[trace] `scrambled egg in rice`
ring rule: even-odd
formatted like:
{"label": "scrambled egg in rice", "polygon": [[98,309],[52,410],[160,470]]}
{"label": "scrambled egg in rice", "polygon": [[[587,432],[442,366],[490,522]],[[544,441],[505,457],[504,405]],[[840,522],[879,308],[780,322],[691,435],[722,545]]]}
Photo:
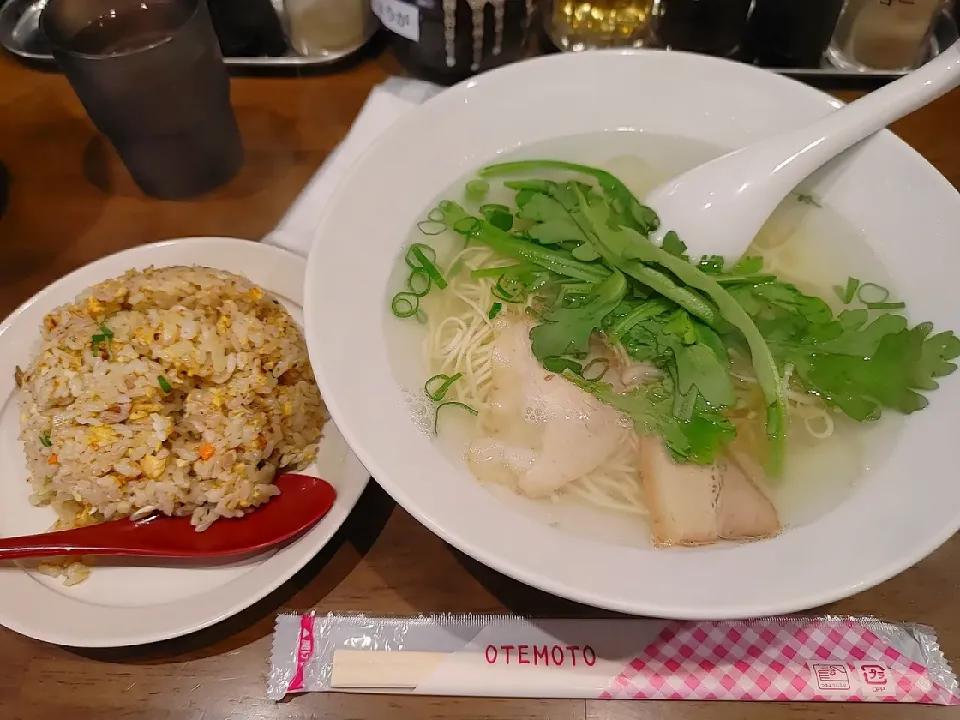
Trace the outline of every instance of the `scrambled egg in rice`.
{"label": "scrambled egg in rice", "polygon": [[[240,275],[198,267],[174,267],[133,271],[99,284],[44,317],[40,349],[31,363],[15,375],[20,392],[21,430],[36,505],[52,505],[58,513],[57,530],[157,512],[189,517],[199,531],[222,517],[239,517],[279,493],[272,480],[280,469],[303,467],[314,459],[326,414],[311,370],[301,330],[281,303]],[[46,571],[66,575],[70,583],[84,578],[82,565],[47,565]]]}

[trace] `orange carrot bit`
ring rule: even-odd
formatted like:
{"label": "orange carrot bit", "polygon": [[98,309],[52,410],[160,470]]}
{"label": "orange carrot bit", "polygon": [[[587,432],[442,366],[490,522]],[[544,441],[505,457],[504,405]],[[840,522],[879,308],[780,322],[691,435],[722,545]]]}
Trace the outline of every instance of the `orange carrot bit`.
{"label": "orange carrot bit", "polygon": [[210,444],[203,444],[199,449],[199,453],[200,457],[204,460],[208,460],[213,457],[216,451],[214,447]]}
{"label": "orange carrot bit", "polygon": [[47,462],[48,465],[54,465],[59,464],[58,455],[56,453],[49,455]]}

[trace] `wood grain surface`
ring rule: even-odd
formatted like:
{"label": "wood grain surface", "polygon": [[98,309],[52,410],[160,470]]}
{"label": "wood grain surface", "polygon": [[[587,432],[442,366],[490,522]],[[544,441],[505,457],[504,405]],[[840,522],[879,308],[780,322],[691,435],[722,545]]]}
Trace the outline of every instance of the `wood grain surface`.
{"label": "wood grain surface", "polygon": [[[481,566],[445,545],[400,509],[372,483],[354,513],[326,550],[280,590],[235,618],[190,637],[138,649],[86,651],[49,646],[0,629],[0,720],[109,720],[344,719],[451,720],[485,718],[528,720],[695,720],[915,718],[953,718],[949,709],[896,706],[549,701],[490,700],[314,694],[275,704],[264,697],[270,635],[276,613],[282,609],[401,614],[440,611],[495,611],[578,616],[598,613],[524,587]],[[5,315],[52,280],[105,254],[147,242],[182,236],[220,235],[259,239],[275,224],[322,161],[346,133],[370,89],[397,68],[389,54],[367,58],[336,73],[297,78],[234,78],[233,98],[247,149],[247,161],[240,175],[225,188],[192,202],[159,202],[139,194],[112,151],[99,139],[63,76],[32,70],[0,56],[0,159],[11,175],[8,209],[0,221],[0,312]],[[824,609],[830,613],[865,614],[928,623],[937,629],[949,659],[960,661],[960,541],[956,537],[922,563],[881,586]],[[894,129],[957,186],[960,181],[960,93],[953,93],[898,124]]]}

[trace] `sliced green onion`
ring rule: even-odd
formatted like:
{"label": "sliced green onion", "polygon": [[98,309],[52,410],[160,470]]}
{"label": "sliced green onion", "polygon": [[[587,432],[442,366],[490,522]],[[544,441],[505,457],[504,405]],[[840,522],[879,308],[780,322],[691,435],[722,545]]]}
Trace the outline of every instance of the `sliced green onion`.
{"label": "sliced green onion", "polygon": [[904,309],[907,305],[903,302],[871,302],[865,303],[865,307],[870,310],[889,310]]}
{"label": "sliced green onion", "polygon": [[486,268],[482,268],[471,271],[470,276],[473,279],[479,279],[487,277],[495,277],[500,278],[507,272],[518,270],[522,268],[523,266],[519,264],[493,267]]}
{"label": "sliced green onion", "polygon": [[[596,381],[602,378],[610,368],[610,363],[609,359],[602,357],[592,359],[584,368],[581,374],[586,381]],[[593,368],[601,367],[599,373],[588,374]]]}
{"label": "sliced green onion", "polygon": [[106,339],[113,339],[114,335],[111,329],[104,324],[100,322],[99,327]]}
{"label": "sliced green onion", "polygon": [[436,256],[436,251],[429,245],[425,243],[412,243],[408,249],[404,259],[407,265],[412,269],[417,269],[423,266],[415,252],[417,250],[431,261],[435,260]]}
{"label": "sliced green onion", "polygon": [[418,222],[417,227],[423,235],[430,236],[439,235],[447,229],[445,224],[442,221],[426,220],[424,221]]}
{"label": "sliced green onion", "polygon": [[[411,248],[412,253],[420,263],[420,267],[427,272],[429,276],[439,289],[443,290],[447,287],[447,283],[433,261],[435,260],[435,251],[430,246],[421,244],[414,244]],[[428,258],[424,251],[424,248],[429,249],[433,254],[433,258]],[[414,268],[415,273],[418,268]]]}
{"label": "sliced green onion", "polygon": [[409,292],[400,292],[395,295],[391,304],[391,309],[394,315],[399,318],[405,318],[417,316],[419,312],[419,297]]}
{"label": "sliced green onion", "polygon": [[[506,273],[499,278],[499,279],[491,290],[492,294],[499,299],[508,303],[521,303],[524,299],[524,289],[522,284],[517,279],[507,278]],[[504,279],[507,283],[507,286],[504,285]]]}
{"label": "sliced green onion", "polygon": [[475,235],[482,229],[482,223],[478,218],[472,217],[465,217],[457,221],[453,226],[454,231],[467,237]]}
{"label": "sliced green onion", "polygon": [[165,393],[169,393],[172,391],[172,387],[165,377],[161,374],[158,378],[158,383],[161,389]]}
{"label": "sliced green onion", "polygon": [[853,277],[849,277],[845,287],[838,286],[834,286],[834,291],[845,305],[852,302],[857,294],[857,290],[860,285],[860,280]]}
{"label": "sliced green onion", "polygon": [[107,336],[104,334],[96,334],[92,336],[92,352],[96,353],[99,349],[100,345],[107,340]]}
{"label": "sliced green onion", "polygon": [[[763,274],[749,274],[745,275],[740,275],[718,276],[714,278],[718,285],[725,286],[743,284],[749,284],[753,286],[757,286],[770,283],[778,279],[775,275]],[[839,296],[843,290],[838,286],[834,286],[835,291]]]}
{"label": "sliced green onion", "polygon": [[509,207],[505,205],[496,203],[483,204],[479,209],[479,212],[486,217],[489,214],[500,212],[510,213],[511,211]]}
{"label": "sliced green onion", "polygon": [[444,407],[453,406],[461,408],[476,416],[478,413],[476,409],[466,404],[455,401],[448,401],[440,404],[435,410],[434,435],[438,434],[438,425],[440,412]]}
{"label": "sliced green onion", "polygon": [[507,206],[500,204],[487,204],[479,207],[479,212],[487,222],[501,230],[508,231],[513,227],[514,221],[514,216],[511,210]]}
{"label": "sliced green onion", "polygon": [[427,215],[427,220],[435,222],[441,222],[442,224],[444,218],[442,210],[435,206]]}
{"label": "sliced green onion", "polygon": [[424,268],[416,268],[411,273],[407,280],[407,286],[410,293],[418,297],[422,297],[428,294],[431,288],[432,280],[428,271]]}
{"label": "sliced green onion", "polygon": [[[442,401],[450,387],[458,380],[462,377],[462,373],[457,373],[451,376],[444,374],[439,374],[432,377],[427,380],[424,385],[424,391],[429,398],[435,402]],[[437,381],[441,383],[436,389],[431,389],[431,386],[436,384]]]}
{"label": "sliced green onion", "polygon": [[886,302],[890,296],[890,291],[886,288],[880,285],[873,283],[863,283],[857,292],[857,299],[866,305]]}
{"label": "sliced green onion", "polygon": [[480,179],[474,179],[467,182],[465,188],[465,195],[468,201],[478,202],[483,200],[486,196],[490,189],[490,185],[488,181]]}
{"label": "sliced green onion", "polygon": [[583,369],[581,364],[573,360],[567,358],[555,356],[546,357],[541,361],[544,368],[551,372],[561,374],[565,371],[569,370],[578,375],[582,375]]}
{"label": "sliced green onion", "polygon": [[501,311],[503,306],[500,302],[493,303],[489,312],[488,313],[488,319],[491,320],[495,319]]}
{"label": "sliced green onion", "polygon": [[52,446],[52,442],[49,434],[39,434],[39,440],[43,446],[48,448]]}

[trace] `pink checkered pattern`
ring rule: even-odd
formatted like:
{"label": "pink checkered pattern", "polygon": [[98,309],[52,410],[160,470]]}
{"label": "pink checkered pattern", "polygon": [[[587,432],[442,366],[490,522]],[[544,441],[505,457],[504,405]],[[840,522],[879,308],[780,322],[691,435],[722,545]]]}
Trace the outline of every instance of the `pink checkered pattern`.
{"label": "pink checkered pattern", "polygon": [[800,618],[735,622],[670,623],[653,643],[635,658],[600,697],[608,699],[763,700],[768,701],[871,701],[924,703],[948,705],[960,704],[960,699],[932,681],[925,668],[888,645],[866,627],[850,621],[807,620]]}

